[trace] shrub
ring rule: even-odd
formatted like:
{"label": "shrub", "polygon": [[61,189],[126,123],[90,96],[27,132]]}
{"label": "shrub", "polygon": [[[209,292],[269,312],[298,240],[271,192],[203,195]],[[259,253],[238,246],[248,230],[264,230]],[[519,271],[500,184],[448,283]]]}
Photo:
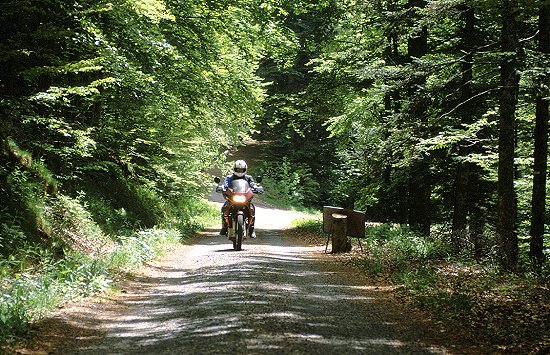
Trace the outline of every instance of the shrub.
{"label": "shrub", "polygon": [[276,162],[264,162],[260,169],[264,178],[263,183],[265,187],[265,194],[263,197],[267,202],[275,204],[279,206],[301,206],[316,201],[319,194],[320,187],[314,178],[310,168],[304,165],[291,164],[286,157],[282,161]]}
{"label": "shrub", "polygon": [[369,253],[368,257],[364,261],[365,267],[371,272],[375,273],[384,272],[406,272],[410,266],[431,259],[445,258],[449,254],[449,249],[446,243],[440,240],[423,237],[412,232],[407,226],[397,225],[382,224],[382,225],[370,227],[366,229],[366,237],[367,249]]}
{"label": "shrub", "polygon": [[177,242],[181,237],[181,233],[176,229],[169,229],[153,228],[137,232],[134,236],[121,236],[119,239],[119,248],[107,257],[108,267],[112,273],[116,273],[122,270],[134,268],[157,256],[162,252],[165,245]]}
{"label": "shrub", "polygon": [[294,220],[293,220],[291,224],[291,227],[301,231],[307,231],[313,233],[324,234],[323,225],[323,224],[322,220],[318,219],[304,218],[299,218]]}
{"label": "shrub", "polygon": [[18,271],[14,273],[14,264],[3,261],[0,267],[3,275],[0,286],[0,342],[9,340],[13,336],[20,335],[26,331],[29,323],[41,317],[47,312],[60,303],[79,296],[83,296],[105,290],[110,284],[105,262],[98,260],[92,260],[88,257],[80,253],[67,253],[62,259],[56,259],[55,253],[47,249],[29,248],[25,254],[40,258],[36,264],[26,264],[25,269],[20,258],[18,262]]}

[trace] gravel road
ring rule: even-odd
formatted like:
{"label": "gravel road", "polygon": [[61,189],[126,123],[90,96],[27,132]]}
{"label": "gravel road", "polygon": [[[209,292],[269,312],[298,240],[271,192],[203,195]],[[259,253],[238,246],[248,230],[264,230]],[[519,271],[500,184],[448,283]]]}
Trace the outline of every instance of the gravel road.
{"label": "gravel road", "polygon": [[432,354],[452,353],[422,321],[408,315],[402,307],[391,301],[388,289],[368,285],[366,277],[333,260],[333,256],[323,253],[324,247],[319,245],[309,246],[283,234],[282,230],[297,213],[257,206],[257,239],[244,241],[242,251],[236,253],[228,240],[217,235],[217,229],[208,230],[173,250],[166,257],[149,265],[143,273],[126,283],[123,292],[112,299],[69,306],[41,325],[38,347],[42,347],[44,353],[101,354]]}

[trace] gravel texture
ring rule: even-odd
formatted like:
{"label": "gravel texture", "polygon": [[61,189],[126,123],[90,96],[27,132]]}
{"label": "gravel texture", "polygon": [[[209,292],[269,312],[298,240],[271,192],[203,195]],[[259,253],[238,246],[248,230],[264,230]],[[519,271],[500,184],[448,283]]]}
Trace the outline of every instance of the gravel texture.
{"label": "gravel texture", "polygon": [[370,285],[366,276],[335,261],[334,255],[324,254],[324,245],[309,245],[280,231],[298,214],[257,205],[257,239],[244,241],[242,252],[233,251],[230,241],[217,235],[217,228],[208,230],[170,251],[166,257],[152,263],[139,274],[123,284],[121,293],[104,298],[69,304],[37,326],[34,343],[19,353],[90,354],[436,354],[467,353],[465,349],[432,331],[428,321],[414,315],[395,302],[390,288]]}

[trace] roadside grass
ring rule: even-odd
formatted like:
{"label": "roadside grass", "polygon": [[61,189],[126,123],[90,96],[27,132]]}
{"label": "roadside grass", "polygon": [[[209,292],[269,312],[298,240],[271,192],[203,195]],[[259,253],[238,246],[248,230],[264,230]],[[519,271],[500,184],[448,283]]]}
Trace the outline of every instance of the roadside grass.
{"label": "roadside grass", "polygon": [[[368,227],[363,242],[363,252],[356,250],[349,254],[341,254],[338,259],[353,267],[359,267],[372,277],[373,282],[390,284],[396,287],[395,297],[422,312],[432,319],[439,331],[450,336],[461,334],[465,339],[500,353],[550,354],[550,276],[529,273],[513,274],[500,272],[492,260],[476,261],[462,255],[453,255],[449,246],[443,240],[421,237],[412,232],[406,226],[382,224]],[[308,220],[297,220],[291,233],[307,240],[317,240],[318,244],[327,239],[322,232],[322,221]]]}
{"label": "roadside grass", "polygon": [[5,260],[0,264],[0,271],[2,275],[0,301],[0,342],[7,343],[15,337],[24,335],[28,329],[29,324],[33,321],[41,318],[50,310],[62,303],[79,296],[84,296],[106,290],[112,282],[109,273],[109,266],[106,260],[91,259],[80,253],[69,253],[60,259],[50,250],[40,249],[40,255],[32,255],[39,248],[28,249],[24,252],[34,259],[32,263],[21,259],[15,264]]}
{"label": "roadside grass", "polygon": [[[67,301],[109,290],[113,282],[123,273],[131,271],[146,262],[160,255],[170,244],[177,243],[182,235],[175,229],[153,228],[136,232],[136,236],[122,237],[114,249],[108,254],[92,257],[80,251],[67,250],[62,257],[57,256],[58,251],[45,249],[37,246],[29,247],[16,258],[0,262],[1,285],[0,306],[0,343],[8,343],[17,337],[25,335],[31,323],[41,318],[54,308]],[[22,254],[26,254],[24,260]]]}
{"label": "roadside grass", "polygon": [[316,213],[311,215],[317,218],[299,218],[295,219],[291,222],[290,227],[296,230],[303,232],[316,233],[324,235],[323,227],[321,219],[322,217],[320,213]]}
{"label": "roadside grass", "polygon": [[141,266],[146,262],[159,256],[167,249],[217,219],[219,214],[218,209],[205,201],[189,202],[182,208],[171,214],[163,224],[151,228],[121,229],[119,235],[106,235],[96,223],[83,202],[77,199],[61,196],[55,202],[48,206],[45,213],[51,230],[50,239],[45,243],[33,243],[27,242],[24,234],[19,228],[3,226],[0,242],[10,240],[14,247],[10,253],[0,255],[0,346],[8,345],[26,334],[30,324],[45,316],[51,310],[65,302],[98,293],[109,291],[115,281],[123,275]]}

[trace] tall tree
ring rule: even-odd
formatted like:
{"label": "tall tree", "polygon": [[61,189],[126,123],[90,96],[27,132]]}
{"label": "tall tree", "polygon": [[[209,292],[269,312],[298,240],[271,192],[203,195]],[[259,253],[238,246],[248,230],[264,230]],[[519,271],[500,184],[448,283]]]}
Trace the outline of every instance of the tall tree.
{"label": "tall tree", "polygon": [[[427,100],[423,89],[426,79],[426,74],[419,68],[415,68],[415,61],[419,61],[424,56],[428,53],[428,31],[426,25],[422,24],[422,17],[420,13],[426,7],[426,1],[422,0],[410,0],[407,5],[412,12],[412,30],[407,42],[407,52],[409,64],[414,70],[407,91],[408,101],[409,101],[407,113],[411,122],[418,122],[410,126],[419,128],[422,130],[415,133],[422,137],[427,127]],[[430,230],[432,209],[430,200],[432,185],[431,176],[427,157],[423,157],[417,161],[413,161],[409,171],[409,208],[408,219],[412,228],[425,235],[429,235]]]}
{"label": "tall tree", "polygon": [[[381,212],[380,221],[389,222],[393,220],[398,220],[395,215],[401,215],[406,216],[406,211],[401,214],[398,207],[400,199],[392,197],[392,190],[391,181],[393,172],[393,168],[390,161],[386,161],[382,169],[382,182],[379,190],[378,197]],[[395,21],[386,20],[386,27],[384,32],[386,40],[386,47],[384,53],[384,62],[386,67],[396,66],[401,64],[401,57],[399,53],[399,35]],[[384,92],[384,117],[391,117],[394,111],[399,111],[399,92],[395,90]],[[392,14],[396,12],[397,7],[395,1],[388,1],[386,5],[388,14]],[[384,140],[388,140],[390,135],[389,130],[385,130],[384,136]]]}
{"label": "tall tree", "polygon": [[503,58],[501,62],[500,77],[500,101],[498,151],[499,155],[498,170],[498,189],[497,212],[498,210],[496,229],[498,243],[499,263],[504,270],[513,270],[517,267],[518,255],[518,240],[516,228],[517,200],[514,187],[514,167],[516,132],[515,110],[517,105],[519,86],[519,76],[517,68],[518,64],[517,58],[519,47],[517,14],[519,9],[517,0],[502,0],[501,5],[502,26],[501,35],[501,46]]}
{"label": "tall tree", "polygon": [[[468,104],[472,97],[473,61],[474,56],[475,32],[475,9],[471,6],[465,5],[461,7],[464,25],[461,32],[462,50],[465,54],[462,60],[460,90],[460,110],[461,122],[466,123],[472,123],[474,113],[472,109],[473,106]],[[460,162],[457,166],[454,187],[454,203],[452,223],[452,243],[455,250],[460,249],[464,242],[467,236],[468,200],[468,191],[471,169],[469,162]],[[468,152],[459,152],[463,154]]]}
{"label": "tall tree", "polygon": [[[530,243],[530,256],[536,269],[540,269],[544,260],[544,254],[543,250],[544,238],[547,167],[548,157],[548,131],[549,117],[548,82],[550,82],[550,72],[543,72],[539,74],[540,78],[540,82],[537,89],[536,106],[536,116],[534,136],[534,158],[532,204],[531,209],[532,215],[530,231],[531,238]],[[550,54],[550,3],[543,3],[539,10],[538,35],[538,50],[546,59]]]}

